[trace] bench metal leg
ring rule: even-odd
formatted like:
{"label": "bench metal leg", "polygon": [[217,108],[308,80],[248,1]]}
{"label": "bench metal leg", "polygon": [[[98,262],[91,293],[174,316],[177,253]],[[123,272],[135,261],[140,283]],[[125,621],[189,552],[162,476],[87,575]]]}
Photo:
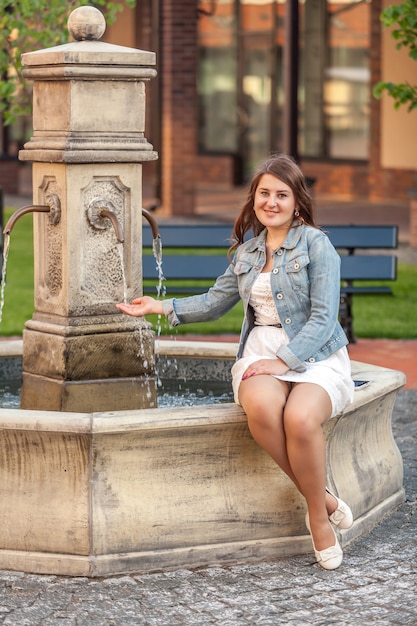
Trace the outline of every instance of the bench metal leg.
{"label": "bench metal leg", "polygon": [[342,294],[340,297],[340,301],[339,316],[340,322],[345,332],[350,343],[357,343],[353,333],[353,322],[352,303],[352,299],[351,295],[347,294]]}

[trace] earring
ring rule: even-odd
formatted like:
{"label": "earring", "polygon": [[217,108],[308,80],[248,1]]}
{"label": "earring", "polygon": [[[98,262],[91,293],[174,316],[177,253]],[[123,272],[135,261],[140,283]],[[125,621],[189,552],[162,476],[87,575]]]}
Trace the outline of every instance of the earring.
{"label": "earring", "polygon": [[298,209],[296,209],[294,215],[296,216],[294,217],[299,217],[300,214]]}

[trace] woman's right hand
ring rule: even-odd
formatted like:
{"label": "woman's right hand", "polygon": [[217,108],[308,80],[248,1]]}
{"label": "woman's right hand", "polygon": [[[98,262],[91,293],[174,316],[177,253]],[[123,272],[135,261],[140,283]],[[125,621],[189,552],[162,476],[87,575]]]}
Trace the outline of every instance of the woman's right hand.
{"label": "woman's right hand", "polygon": [[162,303],[162,301],[153,298],[149,296],[143,296],[133,300],[131,304],[125,303],[119,303],[115,306],[122,312],[131,316],[141,317],[146,315],[153,314],[164,314]]}

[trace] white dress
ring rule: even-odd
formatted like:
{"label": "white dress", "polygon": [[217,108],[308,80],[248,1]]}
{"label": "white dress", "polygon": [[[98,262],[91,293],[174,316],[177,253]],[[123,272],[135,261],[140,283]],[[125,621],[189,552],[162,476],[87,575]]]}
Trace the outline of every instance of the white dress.
{"label": "white dress", "polygon": [[[255,313],[255,325],[246,342],[242,356],[233,366],[231,372],[235,403],[239,404],[238,397],[238,391],[242,376],[249,365],[258,360],[266,358],[275,359],[279,346],[289,344],[289,339],[284,329],[273,326],[280,323],[274,302],[270,285],[270,272],[260,274],[252,289],[250,303]],[[351,368],[350,361],[346,347],[343,347],[329,357],[321,361],[311,363],[305,362],[306,371],[301,373],[290,369],[285,375],[274,376],[281,380],[291,382],[307,382],[320,385],[329,395],[332,405],[332,417],[338,415],[352,402],[354,393],[354,385],[351,375]]]}

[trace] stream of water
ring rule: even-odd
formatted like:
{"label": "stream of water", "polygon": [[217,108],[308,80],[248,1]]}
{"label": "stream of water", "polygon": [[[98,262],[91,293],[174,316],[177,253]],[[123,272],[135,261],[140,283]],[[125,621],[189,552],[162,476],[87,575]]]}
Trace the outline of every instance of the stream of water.
{"label": "stream of water", "polygon": [[122,276],[123,292],[123,303],[127,303],[127,283],[125,269],[123,253],[124,251],[124,244],[120,242],[117,243],[117,248],[120,260],[121,272]]}
{"label": "stream of water", "polygon": [[10,235],[5,233],[3,244],[3,252],[2,273],[1,277],[0,300],[0,325],[2,321],[5,298],[6,277],[7,263],[10,245]]}

